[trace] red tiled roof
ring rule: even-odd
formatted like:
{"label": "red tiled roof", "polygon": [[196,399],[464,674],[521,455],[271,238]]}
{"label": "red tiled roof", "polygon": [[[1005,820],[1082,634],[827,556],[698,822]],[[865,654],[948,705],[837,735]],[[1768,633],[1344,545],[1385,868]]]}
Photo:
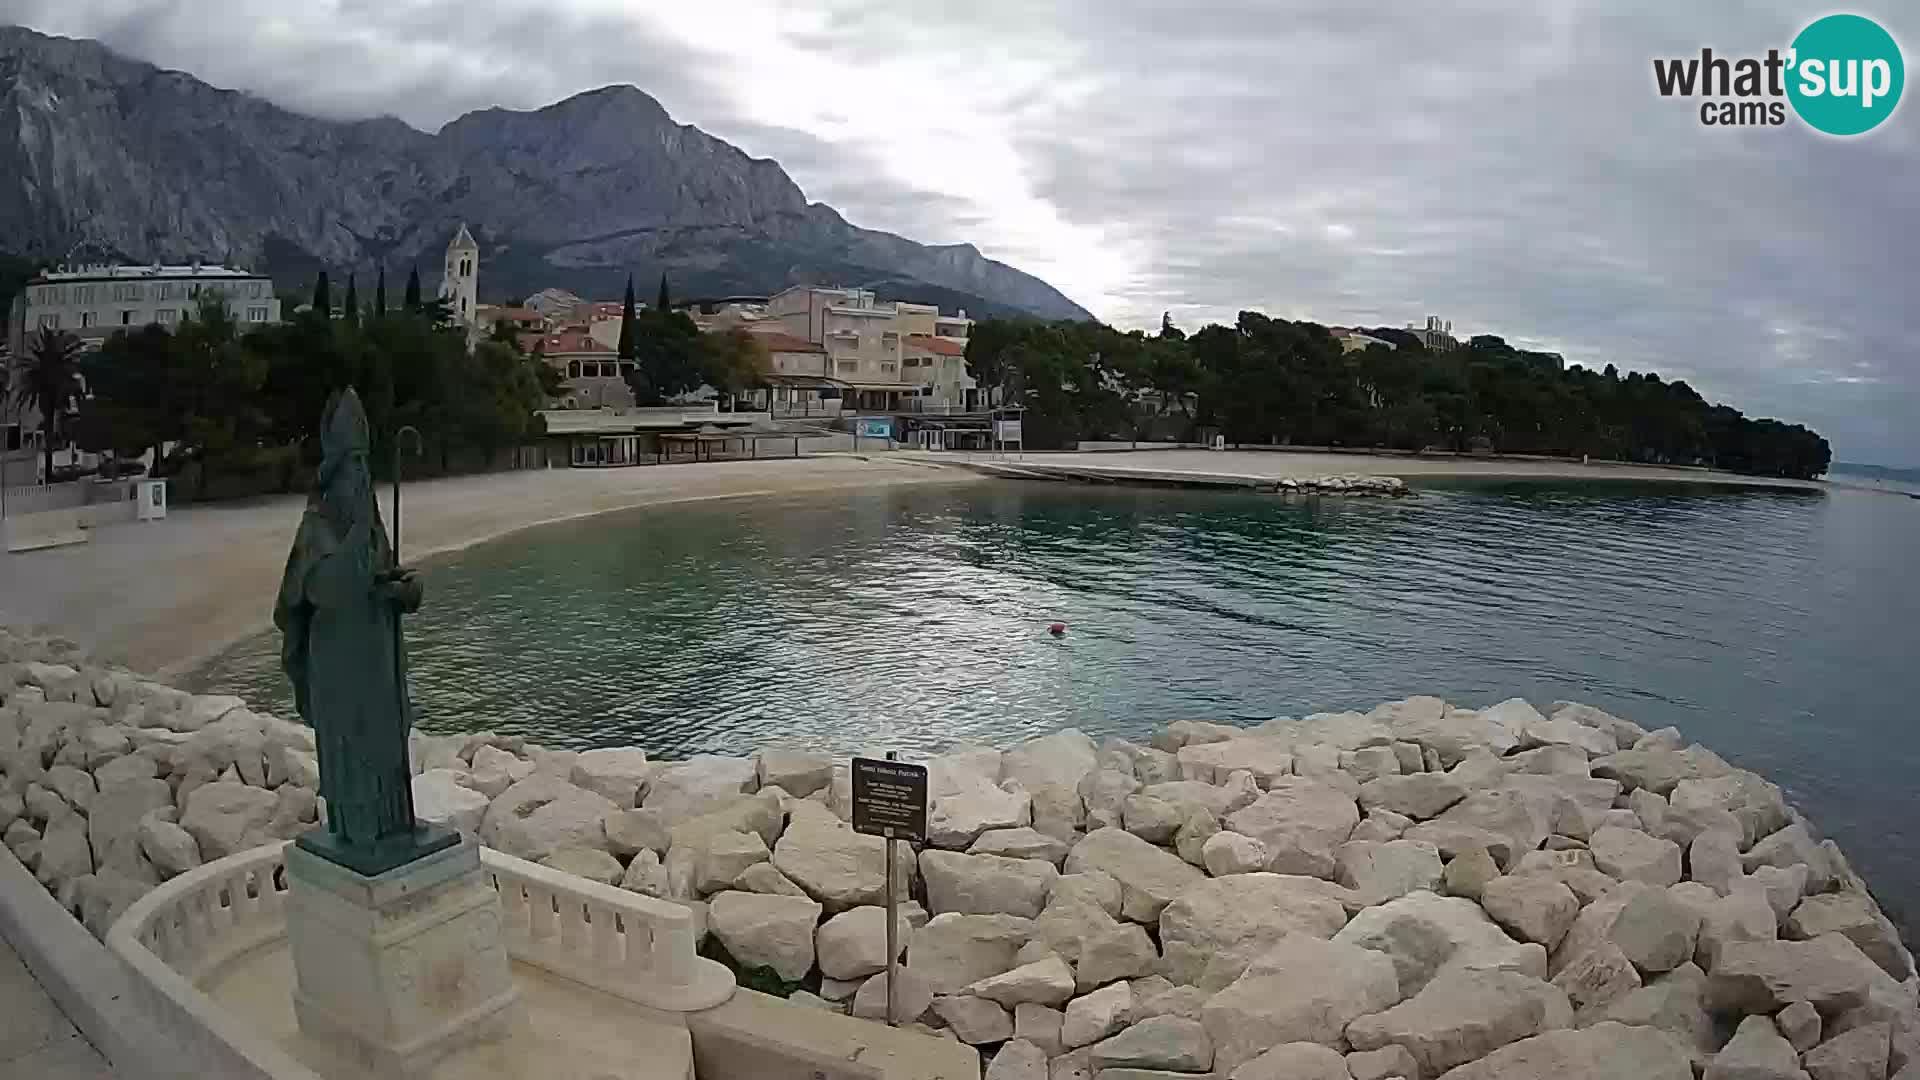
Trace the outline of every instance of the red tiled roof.
{"label": "red tiled roof", "polygon": [[779,331],[750,330],[766,347],[771,352],[825,353],[824,347],[801,337]]}
{"label": "red tiled roof", "polygon": [[965,348],[963,344],[942,338],[918,334],[907,335],[908,347],[917,348],[936,355],[958,357],[964,356]]}

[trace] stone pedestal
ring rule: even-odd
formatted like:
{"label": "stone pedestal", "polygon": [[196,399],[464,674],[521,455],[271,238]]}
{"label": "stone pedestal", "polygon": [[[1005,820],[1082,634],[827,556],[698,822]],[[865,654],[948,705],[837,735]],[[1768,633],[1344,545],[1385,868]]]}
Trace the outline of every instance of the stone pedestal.
{"label": "stone pedestal", "polygon": [[471,1043],[510,1035],[519,1013],[501,926],[498,896],[481,869],[477,842],[465,837],[460,843],[375,876],[363,876],[293,844],[287,848],[287,930],[296,973],[295,1010],[303,1034],[335,1053],[352,1072],[388,1080],[414,1080],[425,1075],[442,1057]]}

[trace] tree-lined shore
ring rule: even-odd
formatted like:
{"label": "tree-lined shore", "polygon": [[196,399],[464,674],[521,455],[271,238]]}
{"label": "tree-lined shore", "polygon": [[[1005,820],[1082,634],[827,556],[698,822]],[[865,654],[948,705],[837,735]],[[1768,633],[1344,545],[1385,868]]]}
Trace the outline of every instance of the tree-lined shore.
{"label": "tree-lined shore", "polygon": [[1556,358],[1512,347],[1497,336],[1481,336],[1452,351],[1429,350],[1413,335],[1399,333],[1394,347],[1376,344],[1349,353],[1323,325],[1242,312],[1233,326],[1210,325],[1189,336],[1165,320],[1159,333],[1125,332],[1094,322],[989,321],[975,324],[966,355],[969,372],[983,386],[1001,389],[1004,402],[1024,406],[1027,445],[1066,448],[1083,439],[1189,438],[1215,430],[1231,442],[1564,455],[1650,464],[1704,465],[1741,473],[1808,479],[1824,474],[1832,456],[1825,438],[1800,425],[1747,417],[1732,407],[1710,403],[1683,381],[1664,381],[1656,374],[1557,366]]}

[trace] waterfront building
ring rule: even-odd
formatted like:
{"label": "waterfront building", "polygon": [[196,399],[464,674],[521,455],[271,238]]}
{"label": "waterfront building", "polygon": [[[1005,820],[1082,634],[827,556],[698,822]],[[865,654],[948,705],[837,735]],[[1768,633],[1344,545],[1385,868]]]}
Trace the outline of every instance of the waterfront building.
{"label": "waterfront building", "polygon": [[972,323],[963,312],[951,317],[941,316],[935,306],[905,302],[878,302],[872,289],[796,285],[776,294],[766,302],[766,318],[777,323],[783,332],[821,346],[826,352],[828,377],[841,384],[849,411],[916,412],[927,381],[926,360],[945,358],[925,345],[913,352],[916,363],[910,373],[907,363],[910,337],[958,343],[961,350]]}
{"label": "waterfront building", "polygon": [[1458,348],[1461,343],[1452,335],[1450,319],[1443,322],[1438,315],[1428,315],[1424,325],[1409,324],[1408,331],[1420,339],[1425,347],[1431,351],[1448,351]]}
{"label": "waterfront building", "polygon": [[270,277],[237,268],[197,262],[177,265],[159,264],[135,266],[106,264],[65,267],[41,273],[28,281],[15,299],[10,313],[8,343],[19,356],[28,337],[44,327],[72,335],[91,349],[115,332],[156,323],[173,329],[208,293],[222,298],[242,330],[280,321],[281,307]]}
{"label": "waterfront building", "polygon": [[1397,349],[1397,343],[1353,329],[1335,330],[1335,336],[1341,345],[1343,353],[1363,350],[1373,345],[1381,345],[1391,349]]}

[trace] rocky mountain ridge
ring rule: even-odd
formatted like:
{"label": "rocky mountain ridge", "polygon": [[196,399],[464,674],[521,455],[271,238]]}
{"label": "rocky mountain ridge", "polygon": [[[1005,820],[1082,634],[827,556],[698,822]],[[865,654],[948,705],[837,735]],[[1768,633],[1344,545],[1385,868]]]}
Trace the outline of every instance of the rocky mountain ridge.
{"label": "rocky mountain ridge", "polygon": [[535,111],[488,109],[466,114],[430,135],[390,118],[345,122],[306,117],[251,96],[120,56],[97,42],[48,36],[20,27],[0,27],[0,250],[60,259],[71,251],[136,260],[234,259],[263,265],[286,285],[304,282],[322,265],[337,272],[418,265],[431,284],[446,240],[464,220],[483,246],[482,299],[507,299],[555,284],[591,295],[614,295],[630,270],[645,278],[665,270],[681,295],[760,294],[797,282],[867,285],[880,293],[999,313],[1079,318],[1088,314],[1047,283],[961,245],[931,246],[850,224],[829,206],[811,202],[780,166],[671,118],[655,99],[628,85],[588,91]]}

